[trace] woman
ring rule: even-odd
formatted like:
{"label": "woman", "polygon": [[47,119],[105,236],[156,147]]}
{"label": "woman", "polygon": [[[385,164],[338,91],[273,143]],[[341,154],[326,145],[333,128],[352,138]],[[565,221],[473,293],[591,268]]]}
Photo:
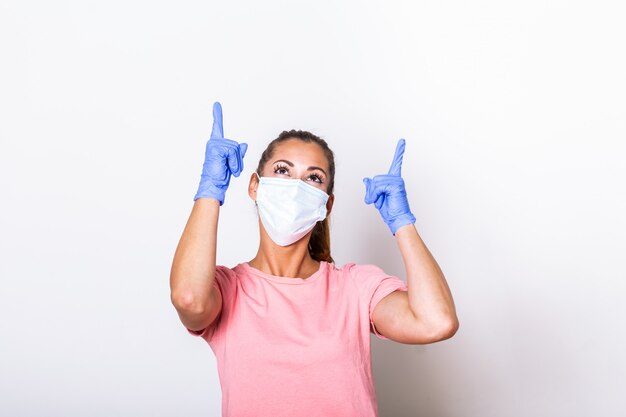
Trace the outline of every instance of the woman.
{"label": "woman", "polygon": [[221,105],[215,102],[213,109],[213,131],[207,143],[203,170],[193,209],[174,256],[170,281],[172,302],[189,333],[204,338],[216,355],[222,391],[222,412],[224,416],[349,416],[362,417],[378,415],[370,355],[370,331],[380,338],[407,344],[431,343],[452,337],[459,326],[453,300],[443,274],[416,231],[400,172],[405,140],[399,141],[389,174],[364,179],[366,188],[365,203],[374,203],[396,239],[405,264],[407,284],[397,277],[389,276],[376,266],[349,263],[339,268],[334,265],[330,250],[328,219],[334,200],[333,189],[335,169],[333,153],[324,140],[308,132],[292,130],[283,132],[267,147],[249,181],[248,194],[255,202],[259,214],[260,244],[255,258],[230,268],[216,264],[216,236],[219,211],[232,175],[240,176],[247,145],[223,137]]}

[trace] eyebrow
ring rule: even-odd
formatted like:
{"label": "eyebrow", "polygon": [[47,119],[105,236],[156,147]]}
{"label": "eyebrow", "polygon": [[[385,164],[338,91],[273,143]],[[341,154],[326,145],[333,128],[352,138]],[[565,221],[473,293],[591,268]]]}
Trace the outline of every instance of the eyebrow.
{"label": "eyebrow", "polygon": [[[283,162],[290,166],[290,167],[294,167],[294,164],[290,161],[282,159],[280,159],[273,162],[273,164],[275,164],[279,162]],[[327,175],[326,171],[323,169],[319,167],[315,166],[309,166],[307,170],[310,171],[314,170],[318,170],[322,171],[325,175]]]}

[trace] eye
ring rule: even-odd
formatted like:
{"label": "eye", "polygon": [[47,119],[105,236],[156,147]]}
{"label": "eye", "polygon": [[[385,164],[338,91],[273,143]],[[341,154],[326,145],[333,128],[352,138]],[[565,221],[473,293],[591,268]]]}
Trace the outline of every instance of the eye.
{"label": "eye", "polygon": [[289,173],[288,167],[284,165],[277,165],[274,169],[274,173],[285,175]]}
{"label": "eye", "polygon": [[323,182],[322,178],[318,175],[316,174],[312,174],[307,178],[312,179],[313,179],[313,181],[322,184],[320,183],[324,183]]}

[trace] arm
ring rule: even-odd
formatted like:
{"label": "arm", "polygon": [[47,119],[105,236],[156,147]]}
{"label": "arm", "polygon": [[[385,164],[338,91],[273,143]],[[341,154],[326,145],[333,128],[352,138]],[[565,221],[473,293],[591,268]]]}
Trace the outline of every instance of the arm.
{"label": "arm", "polygon": [[198,198],[195,202],[190,216],[176,250],[170,274],[171,302],[176,309],[182,323],[191,330],[200,330],[209,326],[220,313],[222,302],[221,294],[213,287],[215,277],[217,228],[220,205],[218,200],[210,198]]}
{"label": "arm", "polygon": [[195,203],[175,253],[170,275],[171,302],[175,307],[183,324],[190,330],[201,330],[209,326],[221,312],[223,299],[219,289],[215,288],[217,227],[220,207],[224,202],[231,175],[239,176],[243,169],[243,159],[248,145],[224,138],[221,106],[219,102],[215,102],[213,108],[213,126],[210,139],[206,143],[205,158],[200,183],[194,199]]}
{"label": "arm", "polygon": [[366,190],[365,203],[374,204],[395,237],[401,253],[406,271],[408,291],[395,291],[378,302],[372,314],[372,319],[377,330],[386,337],[401,343],[414,344],[432,343],[452,337],[456,332],[459,326],[451,293],[441,269],[419,235],[414,225],[416,219],[410,210],[401,173],[402,158],[406,142],[402,138],[398,143],[392,164],[388,174],[364,179]]}
{"label": "arm", "polygon": [[407,323],[415,332],[415,339],[419,344],[447,339],[453,336],[458,329],[459,324],[452,295],[442,271],[434,258],[419,235],[414,225],[410,224],[399,228],[395,235],[403,260],[406,272],[408,292],[404,292],[414,323]]}

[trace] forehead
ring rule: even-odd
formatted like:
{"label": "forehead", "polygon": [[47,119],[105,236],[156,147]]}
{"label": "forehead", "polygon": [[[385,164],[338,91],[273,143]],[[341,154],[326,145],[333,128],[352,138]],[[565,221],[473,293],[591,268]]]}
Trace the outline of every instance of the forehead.
{"label": "forehead", "polygon": [[298,139],[288,139],[288,140],[281,142],[276,145],[271,159],[269,162],[272,163],[278,159],[285,159],[297,164],[318,166],[328,171],[328,162],[322,148],[317,144],[313,142],[308,143]]}

